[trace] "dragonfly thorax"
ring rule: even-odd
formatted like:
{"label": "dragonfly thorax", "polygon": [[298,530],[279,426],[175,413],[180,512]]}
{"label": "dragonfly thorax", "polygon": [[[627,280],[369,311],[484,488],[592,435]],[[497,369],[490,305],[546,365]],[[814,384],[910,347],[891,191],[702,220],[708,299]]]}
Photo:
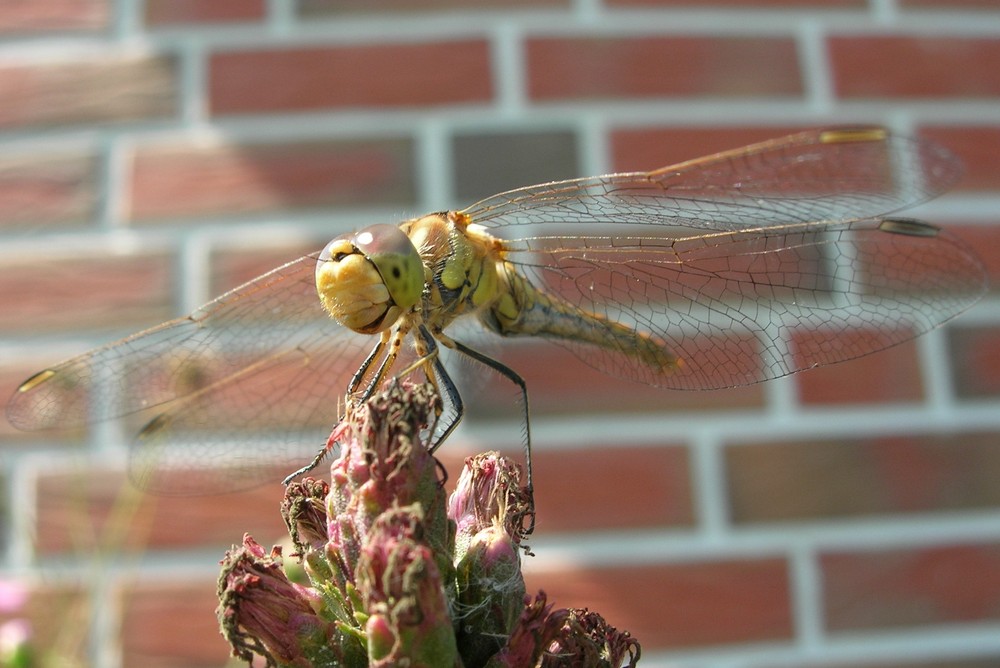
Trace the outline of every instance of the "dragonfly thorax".
{"label": "dragonfly thorax", "polygon": [[340,324],[359,333],[372,334],[389,328],[419,301],[424,286],[424,274],[421,258],[407,236],[397,226],[383,224],[370,226],[358,232],[336,238],[325,247],[317,261],[316,272],[317,291],[324,309]]}

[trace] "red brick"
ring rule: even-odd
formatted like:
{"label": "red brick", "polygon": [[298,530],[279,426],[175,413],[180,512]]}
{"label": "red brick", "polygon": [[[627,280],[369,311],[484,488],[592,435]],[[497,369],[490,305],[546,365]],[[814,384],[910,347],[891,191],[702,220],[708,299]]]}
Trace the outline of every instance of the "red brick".
{"label": "red brick", "polygon": [[965,97],[976,98],[994,97],[1000,94],[1000,43],[993,39],[898,36],[834,36],[829,39],[828,44],[836,94],[844,99]]}
{"label": "red brick", "polygon": [[1000,192],[1000,157],[994,147],[1000,144],[1000,126],[920,126],[919,135],[934,140],[956,153],[963,163],[965,172],[961,181],[957,186],[958,190]]}
{"label": "red brick", "polygon": [[975,254],[982,262],[986,272],[989,292],[996,293],[1000,288],[1000,226],[994,224],[994,220],[975,225],[964,222],[949,225],[947,221],[939,221],[972,249]]}
{"label": "red brick", "polygon": [[50,334],[59,329],[74,334],[87,330],[106,330],[150,325],[172,316],[173,298],[172,268],[169,256],[158,254],[118,254],[90,250],[81,257],[67,254],[49,255],[43,263],[39,257],[29,256],[5,261],[0,267],[0,294],[5,296],[0,330],[23,334],[44,332]]}
{"label": "red brick", "polygon": [[[795,376],[800,401],[804,404],[864,404],[921,401],[924,396],[920,366],[918,361],[916,344],[909,341],[867,356],[862,360],[855,360],[806,371]],[[862,349],[871,343],[861,333],[848,331],[837,335],[836,342],[847,349],[855,348]]]}
{"label": "red brick", "polygon": [[[453,9],[469,9],[470,3],[466,0],[381,0],[376,6],[366,0],[299,0],[297,7],[299,15],[304,18],[312,18],[335,17],[343,14],[399,12],[412,13],[427,11],[437,11]],[[568,7],[570,0],[477,0],[474,4],[475,9],[497,9],[504,10],[512,8],[545,6],[554,7]]]}
{"label": "red brick", "polygon": [[737,97],[771,95],[786,96],[801,95],[802,87],[795,44],[790,38],[674,37],[613,38],[582,37],[578,38],[534,38],[527,42],[528,87],[531,98],[538,101],[699,96],[716,97]]}
{"label": "red brick", "polygon": [[208,496],[153,496],[141,494],[131,487],[123,472],[91,467],[78,473],[46,474],[39,479],[36,523],[36,551],[43,555],[105,552],[109,551],[140,552],[151,549],[208,549],[220,551],[241,540],[244,532],[250,532],[263,543],[276,542],[288,535],[278,510],[282,496],[281,472],[274,470],[274,484],[262,486],[246,492]]}
{"label": "red brick", "polygon": [[845,552],[825,554],[821,558],[825,596],[824,617],[828,629],[833,632],[897,628],[965,622],[995,621],[1000,618],[1000,546],[992,544],[961,545],[888,550],[880,552]]}
{"label": "red brick", "polygon": [[189,24],[211,24],[234,21],[255,21],[265,18],[265,0],[147,0],[145,4],[145,20],[147,25],[154,27]]}
{"label": "red brick", "polygon": [[217,601],[215,580],[199,580],[156,583],[140,582],[132,585],[122,591],[122,664],[127,668],[161,668],[176,667],[207,668],[224,665],[230,652],[229,646],[220,634],[215,612]]}
{"label": "red brick", "polygon": [[222,145],[209,147],[183,146],[146,147],[139,150],[133,164],[131,217],[138,221],[213,215],[242,215],[285,209],[307,209],[380,204],[405,206],[415,199],[412,163],[412,144],[406,140],[391,140],[303,142],[283,144]]}
{"label": "red brick", "polygon": [[791,9],[799,7],[810,9],[819,8],[828,9],[836,9],[849,8],[859,9],[867,7],[867,0],[700,0],[604,0],[604,4],[611,6],[657,6],[673,8],[691,7],[696,8],[707,6],[752,10],[759,9]]}
{"label": "red brick", "polygon": [[265,249],[222,250],[213,254],[211,261],[210,295],[220,295],[286,263],[308,254],[318,254],[329,240],[318,241],[312,244],[305,243],[271,244]]}
{"label": "red brick", "polygon": [[0,227],[19,232],[40,231],[51,227],[77,225],[91,221],[96,215],[98,204],[98,161],[94,155],[82,153],[65,153],[56,156],[36,157],[10,155],[0,158]]}
{"label": "red brick", "polygon": [[[502,348],[501,360],[524,378],[527,384],[532,415],[602,414],[652,412],[674,412],[687,413],[693,410],[715,410],[759,407],[763,405],[763,395],[759,385],[714,391],[688,392],[668,390],[626,380],[596,371],[567,350],[551,343],[536,340]],[[508,416],[513,408],[515,396],[509,384],[494,373],[485,374],[476,366],[475,384],[459,382],[460,388],[470,387],[466,401],[470,405],[469,417],[474,418],[495,414],[505,409]]]}
{"label": "red brick", "polygon": [[[307,351],[281,347],[282,342],[273,342],[274,349],[246,355],[230,352],[207,351],[181,363],[168,358],[149,363],[130,377],[126,390],[136,393],[145,386],[153,399],[160,396],[160,388],[176,388],[182,397],[210,387],[211,391],[199,396],[201,403],[176,407],[182,411],[170,416],[166,431],[157,432],[159,438],[186,438],[193,432],[200,434],[211,432],[220,440],[260,438],[270,430],[292,432],[307,430],[318,432],[314,446],[305,435],[291,454],[276,449],[293,447],[284,442],[270,444],[272,454],[310,457],[321,445],[342,408],[340,397],[375,341],[352,333],[345,333],[351,340],[332,339],[327,343],[347,346],[340,348],[313,343]],[[315,322],[299,321],[303,327],[328,327],[329,338],[342,332],[317,306]],[[236,460],[241,455],[234,444],[229,451],[205,453],[206,458]],[[130,425],[137,432],[157,416],[153,408]],[[236,326],[260,324],[265,320],[249,318]],[[221,382],[236,373],[237,383]],[[252,345],[255,341],[243,340],[242,345]],[[237,479],[243,469],[235,471]]]}
{"label": "red brick", "polygon": [[792,635],[792,615],[786,563],[779,559],[759,559],[605,567],[568,566],[557,571],[531,569],[529,559],[526,577],[528,593],[543,589],[555,607],[586,607],[599,613],[613,626],[630,632],[641,644],[644,650],[706,646],[753,642],[790,640]]}
{"label": "red brick", "polygon": [[488,45],[481,39],[449,42],[390,44],[344,47],[325,47],[259,51],[236,51],[212,54],[209,63],[209,96],[211,113],[215,115],[317,110],[356,107],[391,107],[438,106],[488,102],[492,96],[492,75]]}
{"label": "red brick", "polygon": [[0,33],[11,34],[27,34],[52,31],[95,31],[108,26],[110,0],[31,0],[29,1],[5,3],[0,16]]}
{"label": "red brick", "polygon": [[601,449],[549,450],[535,451],[533,458],[533,469],[538,531],[545,535],[555,532],[648,527],[690,527],[694,520],[689,476],[690,472],[686,449],[678,447],[622,447],[613,444]]}
{"label": "red brick", "polygon": [[656,169],[662,167],[736,148],[800,131],[806,128],[789,126],[724,126],[700,127],[656,127],[620,129],[612,131],[610,138],[612,156],[613,171],[624,172]]}
{"label": "red brick", "polygon": [[1000,505],[1000,491],[994,482],[1000,471],[1000,451],[996,447],[998,435],[989,431],[939,435],[918,435],[849,440],[823,440],[731,445],[725,452],[731,517],[738,524],[879,516],[891,513],[906,514],[995,509]]}
{"label": "red brick", "polygon": [[1000,398],[1000,328],[963,326],[953,328],[948,332],[949,351],[954,377],[953,383],[958,396],[963,399]]}
{"label": "red brick", "polygon": [[7,65],[0,68],[0,97],[6,101],[0,110],[0,129],[24,129],[81,124],[110,124],[168,118],[177,112],[177,64],[174,58],[167,56],[124,58],[115,56],[53,63]]}

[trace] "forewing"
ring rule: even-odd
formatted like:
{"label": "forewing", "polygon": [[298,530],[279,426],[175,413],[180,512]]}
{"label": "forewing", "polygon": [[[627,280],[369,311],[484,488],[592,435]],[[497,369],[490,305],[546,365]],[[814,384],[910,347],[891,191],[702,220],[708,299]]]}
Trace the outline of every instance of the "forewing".
{"label": "forewing", "polygon": [[517,189],[482,200],[462,212],[504,240],[526,235],[599,234],[593,228],[604,225],[681,226],[704,232],[721,231],[804,222],[842,220],[873,217],[895,212],[936,196],[950,188],[961,174],[961,165],[953,155],[935,143],[893,135],[881,128],[809,131],[651,171],[569,180]]}
{"label": "forewing", "polygon": [[330,323],[324,332],[315,330],[293,347],[284,347],[257,359],[234,374],[198,392],[168,403],[140,432],[130,454],[130,476],[140,488],[160,494],[210,493],[252,487],[265,482],[276,482],[312,459],[323,446],[332,428],[344,414],[344,400],[348,384],[374,340]]}
{"label": "forewing", "polygon": [[63,362],[34,376],[21,386],[7,405],[10,422],[21,429],[70,427],[137,412],[192,393],[243,369],[249,359],[292,345],[306,331],[302,325],[319,323],[322,314],[312,283],[314,260],[304,257],[276,269],[206,304],[188,317],[176,319],[83,354]]}
{"label": "forewing", "polygon": [[[130,426],[137,430],[150,419],[137,444],[133,473],[145,487],[165,491],[211,491],[198,481],[185,480],[175,489],[160,488],[166,478],[152,474],[159,460],[182,464],[233,463],[235,487],[251,483],[242,470],[301,445],[300,430],[335,423],[348,381],[373,341],[346,330],[329,319],[318,302],[314,282],[315,256],[304,256],[217,298],[194,313],[63,362],[25,382],[8,403],[8,417],[13,425],[26,429],[75,426],[120,416],[135,415]],[[321,440],[306,443],[308,451],[318,450]],[[261,450],[265,438],[271,445],[267,453]]]}
{"label": "forewing", "polygon": [[536,239],[525,243],[530,251],[519,256],[518,268],[535,284],[571,304],[613,322],[623,323],[660,341],[680,362],[680,368],[656,368],[614,345],[605,348],[570,340],[555,340],[595,368],[640,382],[679,389],[710,389],[748,384],[816,366],[856,357],[905,341],[949,319],[976,301],[985,289],[985,271],[976,256],[957,239],[932,226],[914,221],[869,219],[835,224],[805,223],[672,238],[627,238],[574,240]]}

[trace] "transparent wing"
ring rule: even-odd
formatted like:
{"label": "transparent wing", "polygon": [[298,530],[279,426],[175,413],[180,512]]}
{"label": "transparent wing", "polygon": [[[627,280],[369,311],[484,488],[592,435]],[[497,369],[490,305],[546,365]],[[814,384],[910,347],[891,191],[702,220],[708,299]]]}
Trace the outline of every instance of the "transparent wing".
{"label": "transparent wing", "polygon": [[926,223],[902,219],[866,219],[852,222],[795,224],[681,238],[593,239],[564,246],[550,240],[533,240],[530,262],[514,260],[516,267],[534,283],[568,303],[658,339],[682,363],[678,369],[657,368],[616,347],[603,348],[572,340],[554,339],[594,368],[639,382],[678,389],[710,389],[744,385],[871,353],[917,336],[967,309],[986,289],[984,268],[974,254],[956,238]]}
{"label": "transparent wing", "polygon": [[[301,453],[316,453],[324,433],[338,418],[347,384],[374,340],[353,333],[329,320],[317,300],[314,281],[315,257],[306,256],[274,270],[210,302],[186,318],[177,319],[61,363],[27,380],[11,399],[6,410],[11,424],[23,429],[70,427],[132,414],[135,430],[146,422],[134,449],[132,475],[143,488],[163,492],[181,493],[232,489],[260,483],[261,463],[291,456],[301,463]],[[195,464],[226,463],[226,479],[174,474]],[[302,442],[310,427],[320,435],[315,441]]]}
{"label": "transparent wing", "polygon": [[[607,176],[535,186],[497,195],[463,212],[506,242],[510,260],[536,284],[574,306],[646,332],[683,359],[683,369],[670,375],[637,362],[628,352],[562,341],[590,365],[643,382],[685,388],[738,385],[870,352],[926,330],[969,305],[983,289],[985,274],[973,255],[951,237],[926,224],[878,217],[939,194],[958,177],[958,162],[938,147],[869,129],[802,134],[650,172]],[[313,282],[314,257],[304,257],[237,288],[192,314],[57,365],[26,381],[8,405],[9,421],[22,428],[66,427],[132,414],[143,427],[133,458],[133,475],[143,488],[174,493],[215,491],[260,483],[260,463],[273,461],[275,453],[300,459],[320,442],[303,442],[303,431],[315,426],[320,439],[340,414],[344,389],[373,341],[330,323],[318,303]],[[224,462],[231,477],[198,475],[192,463]]]}
{"label": "transparent wing", "polygon": [[569,180],[527,187],[492,196],[462,211],[500,238],[515,238],[531,231],[546,235],[593,235],[601,225],[678,226],[709,232],[795,223],[866,218],[892,213],[937,196],[949,189],[962,173],[960,162],[948,151],[934,143],[892,135],[882,128],[809,131],[650,171]]}
{"label": "transparent wing", "polygon": [[931,143],[892,135],[878,127],[807,132],[652,171],[556,182],[507,192],[479,202],[462,212],[503,240],[510,262],[537,286],[558,296],[568,305],[627,325],[655,339],[682,360],[680,370],[654,368],[613,345],[599,347],[572,340],[556,340],[597,369],[645,383],[681,389],[707,389],[741,385],[863,355],[909,339],[949,319],[976,301],[985,289],[985,271],[975,254],[952,236],[926,223],[882,217],[940,194],[957,180],[961,166],[950,153]]}

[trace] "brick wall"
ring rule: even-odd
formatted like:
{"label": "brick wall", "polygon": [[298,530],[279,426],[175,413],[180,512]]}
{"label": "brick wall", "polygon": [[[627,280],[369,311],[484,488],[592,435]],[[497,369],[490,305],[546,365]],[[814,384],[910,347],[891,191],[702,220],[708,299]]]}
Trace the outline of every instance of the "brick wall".
{"label": "brick wall", "polygon": [[[354,227],[460,205],[508,187],[604,171],[651,168],[811,126],[872,121],[947,144],[964,159],[968,172],[953,194],[924,207],[920,215],[949,225],[981,251],[995,286],[1000,273],[1000,1],[983,0],[606,0],[364,2],[352,0],[39,0],[0,4],[0,383],[5,395],[27,374],[65,356],[191,310],[206,299]],[[544,588],[561,605],[588,605],[641,639],[645,665],[715,668],[833,667],[984,668],[1000,662],[1000,308],[995,292],[949,326],[878,355],[753,387],[699,394],[658,391],[605,378],[542,346],[518,346],[510,363],[527,376],[533,400],[538,518],[528,589]],[[125,438],[110,425],[58,438],[2,426],[2,578],[30,587],[28,613],[38,642],[60,655],[103,666],[222,666],[227,656],[213,619],[216,560],[248,530],[265,544],[282,534],[274,487],[215,497],[139,497],[123,481]],[[463,455],[488,446],[516,451],[518,427],[498,418],[474,416],[443,450],[453,473]]]}

